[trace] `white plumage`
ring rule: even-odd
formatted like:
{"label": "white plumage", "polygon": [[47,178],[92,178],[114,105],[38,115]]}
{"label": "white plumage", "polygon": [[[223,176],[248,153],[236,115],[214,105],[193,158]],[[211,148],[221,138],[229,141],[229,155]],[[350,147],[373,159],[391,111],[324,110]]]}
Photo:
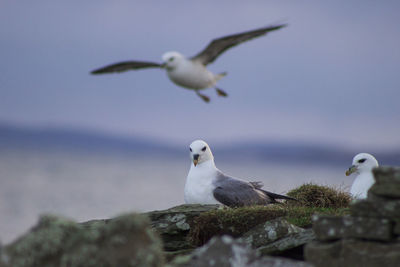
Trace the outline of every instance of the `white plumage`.
{"label": "white plumage", "polygon": [[379,166],[377,160],[371,154],[365,153],[358,153],[353,159],[352,166],[346,171],[346,175],[348,176],[353,173],[356,173],[357,175],[351,187],[350,192],[353,197],[357,199],[363,199],[367,198],[367,194],[369,189],[375,182],[375,180],[373,176],[372,169]]}

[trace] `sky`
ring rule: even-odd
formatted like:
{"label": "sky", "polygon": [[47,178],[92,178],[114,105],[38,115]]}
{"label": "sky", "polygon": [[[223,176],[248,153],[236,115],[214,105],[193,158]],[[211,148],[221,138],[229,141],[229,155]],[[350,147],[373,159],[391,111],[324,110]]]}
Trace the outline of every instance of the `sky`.
{"label": "sky", "polygon": [[[253,140],[267,141],[271,140],[339,144],[359,149],[372,147],[386,149],[398,148],[400,144],[400,16],[400,1],[390,1],[180,1],[176,0],[164,1],[23,1],[1,0],[0,8],[0,122],[35,127],[55,127],[91,130],[119,136],[144,136],[186,146],[194,139],[201,138],[210,142],[230,143]],[[168,80],[166,73],[158,69],[145,70],[99,76],[90,75],[89,71],[108,64],[126,60],[143,60],[161,62],[161,55],[168,51],[178,51],[189,57],[198,53],[214,38],[277,23],[288,23],[288,27],[233,48],[222,55],[208,68],[215,72],[229,72],[217,85],[229,94],[228,98],[219,98],[211,88],[203,92],[211,98],[211,103],[206,104],[191,91],[176,86]]]}

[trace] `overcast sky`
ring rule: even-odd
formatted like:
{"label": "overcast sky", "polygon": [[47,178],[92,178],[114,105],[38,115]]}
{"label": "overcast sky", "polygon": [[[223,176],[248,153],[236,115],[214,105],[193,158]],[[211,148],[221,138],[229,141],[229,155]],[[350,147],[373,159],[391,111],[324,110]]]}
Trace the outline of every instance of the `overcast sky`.
{"label": "overcast sky", "polygon": [[[146,136],[186,145],[198,137],[213,142],[230,142],[260,140],[298,141],[347,145],[358,148],[369,147],[392,148],[400,145],[400,1],[252,1],[61,1],[23,1],[1,0],[0,8],[0,122],[45,127],[83,128],[123,136]],[[180,88],[171,83],[164,72],[157,69],[98,76],[88,75],[91,70],[114,62],[133,59],[160,62],[162,53],[175,50],[192,57],[214,38],[281,22],[288,22],[288,27],[229,50],[216,60],[209,68],[216,72],[228,71],[228,75],[219,82],[219,86],[229,93],[229,98],[219,98],[212,89],[203,92],[213,98],[210,104],[205,103],[191,91]]]}

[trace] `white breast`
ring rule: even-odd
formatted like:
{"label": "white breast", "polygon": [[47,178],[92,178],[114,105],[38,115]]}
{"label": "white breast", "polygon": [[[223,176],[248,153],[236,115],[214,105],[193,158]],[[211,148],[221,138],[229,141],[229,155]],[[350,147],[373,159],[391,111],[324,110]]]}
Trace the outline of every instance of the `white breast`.
{"label": "white breast", "polygon": [[213,193],[214,187],[212,183],[214,176],[215,178],[216,170],[207,170],[199,165],[196,167],[192,164],[191,168],[188,174],[184,190],[184,199],[186,204],[221,204],[214,199]]}
{"label": "white breast", "polygon": [[361,199],[367,198],[367,193],[369,189],[374,183],[375,181],[373,176],[372,173],[362,173],[357,176],[352,185],[351,188],[350,192],[352,196],[356,198]]}
{"label": "white breast", "polygon": [[194,63],[188,60],[183,60],[177,67],[171,70],[167,70],[167,73],[170,79],[176,84],[183,87],[191,89],[203,89],[215,86],[216,80],[214,74],[209,71],[202,65],[198,63]]}

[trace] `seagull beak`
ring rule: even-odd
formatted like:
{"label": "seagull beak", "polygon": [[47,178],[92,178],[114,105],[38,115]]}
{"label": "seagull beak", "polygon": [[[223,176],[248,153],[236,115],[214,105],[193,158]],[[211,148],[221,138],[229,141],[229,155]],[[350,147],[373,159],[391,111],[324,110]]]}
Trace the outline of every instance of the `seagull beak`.
{"label": "seagull beak", "polygon": [[161,68],[166,68],[167,64],[165,62],[161,64],[160,67]]}
{"label": "seagull beak", "polygon": [[198,163],[199,155],[199,154],[194,154],[193,157],[193,163],[195,167]]}
{"label": "seagull beak", "polygon": [[357,171],[358,170],[356,166],[354,165],[352,165],[346,172],[346,176],[348,176]]}

